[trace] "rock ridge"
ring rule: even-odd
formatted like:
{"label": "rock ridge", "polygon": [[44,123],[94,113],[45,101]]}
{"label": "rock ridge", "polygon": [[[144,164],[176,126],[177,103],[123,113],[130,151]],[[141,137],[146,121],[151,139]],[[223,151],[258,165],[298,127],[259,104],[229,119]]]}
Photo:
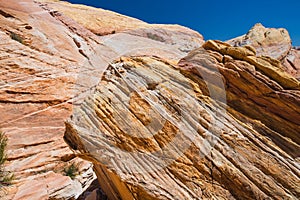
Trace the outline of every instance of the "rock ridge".
{"label": "rock ridge", "polygon": [[[53,0],[0,0],[0,127],[8,137],[8,159],[6,169],[15,173],[15,179],[12,185],[4,188],[0,198],[17,200],[22,199],[69,199],[103,197],[103,190],[110,199],[299,199],[299,108],[300,50],[292,47],[288,32],[284,29],[266,28],[258,23],[245,35],[225,42],[215,41],[204,41],[202,35],[188,28],[177,25],[148,24],[142,21],[102,9]],[[74,179],[65,174],[72,163],[79,169]],[[101,190],[94,184],[97,177]]]}
{"label": "rock ridge", "polygon": [[[280,61],[266,57],[256,57],[254,47],[232,47],[228,44],[217,41],[207,41],[202,47],[192,51],[176,65],[169,63],[165,60],[152,57],[124,57],[114,62],[107,69],[94,94],[90,96],[66,123],[65,139],[77,151],[78,155],[93,162],[99,179],[105,180],[102,186],[110,199],[254,199],[275,198],[296,199],[299,194],[299,169],[298,165],[299,149],[298,131],[299,127],[299,82],[280,68]],[[224,80],[228,105],[227,112],[213,112],[224,103],[210,99],[209,89],[210,84],[220,96],[224,92],[216,79]],[[152,132],[151,123],[166,113],[175,118],[169,118],[159,127],[162,131]],[[293,80],[291,85],[286,85],[274,76],[273,72],[285,79]],[[190,125],[194,128],[180,131],[181,123]],[[272,68],[271,73],[261,70],[262,66]],[[165,154],[172,162],[165,165]],[[155,104],[149,103],[149,96]],[[160,106],[159,112],[152,112]],[[170,149],[169,143],[177,149]],[[220,122],[212,125],[213,120]],[[191,98],[186,98],[191,94],[195,95]],[[163,157],[155,152],[162,152]],[[292,90],[284,89],[292,86]],[[256,59],[264,60],[257,63]],[[178,137],[179,141],[171,140]],[[185,110],[189,115],[183,115]],[[107,187],[106,182],[112,183]],[[282,178],[280,174],[286,174]]]}
{"label": "rock ridge", "polygon": [[[85,6],[74,5],[60,1],[36,1],[30,0],[18,1],[14,0],[8,1],[0,0],[0,38],[0,114],[1,112],[0,127],[8,136],[8,160],[6,168],[15,173],[15,179],[12,185],[4,189],[5,194],[0,194],[1,198],[12,199],[68,199],[77,198],[96,179],[92,163],[75,157],[73,152],[63,140],[64,122],[72,113],[73,106],[79,105],[87,95],[91,93],[108,64],[115,59],[125,54],[144,54],[159,55],[176,62],[191,50],[204,44],[203,37],[198,33],[182,26],[160,25],[150,25],[142,21],[117,14],[112,12]],[[74,163],[78,168],[78,175],[74,180],[64,174],[64,170]],[[154,40],[156,35],[164,38],[160,41]],[[84,12],[90,18],[82,18]],[[96,17],[102,19],[97,21]]]}

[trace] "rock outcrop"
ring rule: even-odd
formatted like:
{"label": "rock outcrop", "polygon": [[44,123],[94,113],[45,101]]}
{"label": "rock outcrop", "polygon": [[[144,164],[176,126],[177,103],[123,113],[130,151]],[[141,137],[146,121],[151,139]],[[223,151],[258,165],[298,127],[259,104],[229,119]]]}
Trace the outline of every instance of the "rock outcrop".
{"label": "rock outcrop", "polygon": [[253,46],[234,47],[221,41],[207,41],[202,47],[192,51],[176,65],[158,57],[123,57],[109,65],[94,92],[76,109],[66,124],[65,139],[76,152],[78,156],[93,162],[102,188],[110,199],[297,199],[300,195],[299,142],[300,114],[300,82],[294,77],[287,73],[279,60],[261,55],[257,55],[257,50]]}
{"label": "rock outcrop", "polygon": [[251,28],[248,33],[242,36],[232,39],[227,42],[233,46],[245,46],[250,45],[255,48],[258,56],[268,56],[274,59],[278,60],[282,63],[285,70],[292,75],[299,79],[300,77],[299,61],[300,59],[299,50],[292,49],[292,42],[290,38],[289,34],[287,30],[282,28],[278,29],[272,28],[266,28],[261,24],[257,24]]}
{"label": "rock outcrop", "polygon": [[[6,168],[14,173],[15,179],[12,185],[4,188],[4,194],[0,198],[13,199],[64,199],[77,198],[92,182],[95,178],[91,163],[77,158],[62,138],[65,130],[64,122],[72,113],[73,105],[77,105],[90,93],[90,89],[97,85],[102,74],[108,63],[125,54],[144,55],[160,55],[174,62],[185,56],[189,51],[202,45],[204,41],[202,36],[196,32],[184,27],[172,25],[150,25],[139,20],[120,15],[112,12],[94,8],[55,1],[11,0],[0,0],[0,44],[0,127],[8,137],[8,162]],[[65,175],[64,170],[74,163],[78,166],[78,175],[73,179]]]}
{"label": "rock outcrop", "polygon": [[[101,188],[110,199],[297,199],[300,195],[299,143],[300,99],[299,83],[300,73],[300,49],[292,48],[290,38],[286,29],[270,29],[257,24],[245,35],[223,43],[219,41],[205,41],[199,33],[178,25],[165,25],[151,24],[109,11],[53,0],[0,0],[0,127],[8,137],[8,161],[5,168],[16,175],[12,185],[1,188],[1,199],[58,199],[95,198],[100,190],[90,186],[97,176]],[[73,163],[77,172],[67,172]],[[90,194],[81,194],[90,187]]]}

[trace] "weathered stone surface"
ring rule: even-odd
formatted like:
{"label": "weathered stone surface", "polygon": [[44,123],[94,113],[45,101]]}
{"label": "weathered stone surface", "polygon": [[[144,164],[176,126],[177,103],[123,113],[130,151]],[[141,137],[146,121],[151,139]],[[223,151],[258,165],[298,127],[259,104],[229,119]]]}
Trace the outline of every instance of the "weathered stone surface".
{"label": "weathered stone surface", "polygon": [[[103,71],[111,61],[125,54],[137,55],[150,54],[164,57],[174,62],[185,56],[189,50],[203,45],[203,37],[196,32],[180,26],[162,25],[149,25],[138,20],[100,9],[54,1],[41,1],[25,0],[21,2],[16,0],[0,0],[0,101],[0,127],[7,135],[9,139],[8,148],[8,162],[6,168],[15,174],[14,184],[4,190],[6,199],[67,199],[79,196],[95,178],[91,163],[74,158],[74,154],[63,140],[64,126],[64,121],[71,115],[73,106],[82,101],[94,86],[98,83]],[[79,175],[73,180],[64,175],[63,170],[74,162],[81,166]],[[156,35],[164,38],[164,41],[155,40]],[[82,18],[83,13],[89,13],[86,18]],[[100,23],[94,29],[90,28],[96,23]],[[116,32],[115,34],[107,35],[111,32]],[[165,32],[171,36],[164,36]],[[102,18],[96,22],[97,18]]]}
{"label": "weathered stone surface", "polygon": [[255,48],[258,56],[267,56],[272,58],[277,59],[283,64],[283,69],[290,74],[299,79],[300,75],[299,76],[300,71],[299,67],[300,53],[299,49],[297,50],[296,48],[292,49],[291,39],[289,35],[287,30],[282,28],[277,29],[273,28],[266,28],[261,24],[257,24],[251,28],[248,33],[242,36],[229,40],[228,43],[234,46],[245,46],[250,45]]}
{"label": "weathered stone surface", "polygon": [[123,15],[107,10],[89,7],[90,6],[72,4],[67,2],[56,2],[52,0],[43,0],[39,2],[46,2],[51,8],[54,16],[57,12],[62,13],[66,16],[72,19],[76,22],[92,32],[98,35],[104,35],[111,34],[122,31],[127,30],[134,29],[142,27],[146,27],[148,24],[140,20]]}
{"label": "weathered stone surface", "polygon": [[[87,163],[89,169],[81,169],[82,174],[88,172],[88,176],[84,177],[80,176],[73,180],[63,175],[63,171],[68,165],[68,161],[79,163],[74,158],[73,152],[67,146],[62,139],[64,128],[64,120],[71,114],[71,106],[70,101],[73,91],[73,87],[76,75],[76,67],[72,67],[80,56],[72,39],[64,36],[68,29],[61,24],[57,23],[52,17],[31,1],[1,1],[1,9],[11,17],[0,16],[1,26],[0,30],[1,40],[1,57],[0,66],[1,70],[0,109],[1,114],[0,123],[1,128],[7,135],[9,140],[8,147],[8,164],[6,168],[14,173],[15,177],[13,185],[4,190],[6,194],[0,198],[15,199],[46,199],[54,197],[67,198],[79,196],[81,192],[94,178],[91,164]],[[78,182],[83,177],[86,186]]]}
{"label": "weathered stone surface", "polygon": [[293,49],[292,49],[283,61],[283,65],[286,67],[286,71],[295,77],[299,80],[300,80],[300,48],[296,49],[297,48]]}
{"label": "weathered stone surface", "polygon": [[[299,131],[299,93],[298,80],[283,72],[273,64],[274,60],[263,59],[263,61],[258,67],[255,61],[263,58],[253,56],[241,57],[237,60],[231,59],[229,60],[223,59],[224,63],[213,60],[210,64],[221,73],[226,85],[227,99],[228,105],[234,109],[243,113],[250,117],[261,121],[272,129],[278,132],[269,136],[282,148],[295,158],[299,157],[299,139],[298,135]],[[185,58],[180,61],[179,65],[184,69],[184,73],[192,74],[191,77],[200,80],[194,74],[198,72],[207,71],[207,65],[203,63],[203,58],[206,58],[210,53],[202,49],[199,49],[192,52]],[[281,84],[286,82],[284,77],[289,77],[297,87],[293,90],[286,90]],[[270,67],[275,68],[271,72],[279,70],[281,72],[276,75],[262,71],[260,67]],[[209,49],[209,43],[218,43],[215,41],[209,41],[202,46]],[[224,49],[220,48],[217,52],[224,54],[229,52]],[[235,54],[228,53],[230,56],[235,57]],[[206,83],[201,82],[203,89]],[[237,52],[241,47],[235,47]],[[212,71],[207,72],[211,74],[216,72]],[[290,141],[286,138],[291,138],[293,142]]]}
{"label": "weathered stone surface", "polygon": [[[299,184],[299,140],[298,135],[300,114],[299,109],[299,90],[285,90],[271,77],[256,70],[255,66],[245,61],[229,59],[225,64],[216,60],[218,50],[214,53],[201,48],[193,51],[179,62],[179,66],[170,64],[166,60],[150,57],[124,57],[109,66],[94,93],[77,109],[66,124],[65,140],[78,152],[80,157],[93,161],[99,181],[102,187],[110,199],[274,199],[295,199],[300,195]],[[227,110],[222,108],[224,98],[214,98],[224,96],[225,91],[218,79],[224,80],[229,106]],[[226,46],[230,48],[230,56],[244,55],[244,49]],[[213,47],[217,42],[210,41]]]}
{"label": "weathered stone surface", "polygon": [[[8,135],[8,162],[5,167],[16,175],[12,186],[6,187],[1,197],[5,199],[75,199],[96,179],[90,163],[95,163],[95,170],[101,187],[111,199],[200,199],[297,199],[299,195],[299,62],[300,58],[299,49],[292,49],[288,33],[282,29],[267,29],[258,24],[244,36],[226,43],[209,41],[199,48],[205,42],[199,33],[179,25],[153,25],[109,11],[52,0],[9,0],[0,0],[0,128]],[[74,162],[80,173],[73,180],[63,171]],[[81,198],[100,198],[96,188],[90,195],[82,195]],[[65,131],[65,138],[73,149],[72,152],[62,138]],[[64,121],[70,117],[75,105],[74,114],[65,125]],[[226,102],[225,94],[228,102],[227,112],[223,109]],[[89,160],[84,161],[76,156]]]}
{"label": "weathered stone surface", "polygon": [[257,70],[263,73],[273,79],[286,89],[300,89],[300,82],[290,74],[286,73],[281,65],[280,61],[266,56],[258,56],[260,57],[255,56],[255,51],[253,48],[245,46],[241,47],[232,47],[227,45],[222,42],[209,40],[203,46],[204,49],[216,51],[224,55],[228,55],[234,58],[239,60],[246,61],[251,64],[254,65]]}
{"label": "weathered stone surface", "polygon": [[292,48],[291,44],[291,40],[289,34],[287,30],[282,28],[278,29],[272,28],[265,28],[262,24],[258,23],[249,30],[248,33],[242,36],[233,39],[228,41],[228,42],[234,46],[242,46],[249,45],[253,46],[256,50],[258,56],[262,55],[266,55],[279,60],[283,59],[289,52]]}

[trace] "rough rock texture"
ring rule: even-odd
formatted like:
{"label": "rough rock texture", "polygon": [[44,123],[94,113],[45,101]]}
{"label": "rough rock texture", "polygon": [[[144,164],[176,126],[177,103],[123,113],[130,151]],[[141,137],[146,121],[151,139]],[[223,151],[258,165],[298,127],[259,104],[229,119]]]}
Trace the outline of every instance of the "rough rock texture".
{"label": "rough rock texture", "polygon": [[[292,47],[287,30],[265,28],[261,25],[256,25],[246,35],[228,42],[208,41],[204,44],[203,37],[195,31],[176,25],[153,25],[109,11],[52,0],[0,0],[0,128],[8,135],[8,162],[5,168],[15,173],[15,179],[12,185],[1,189],[1,199],[51,199],[98,198],[104,195],[92,185],[86,193],[82,194],[96,178],[92,169],[93,165],[102,189],[110,199],[299,199],[299,88],[300,50]],[[73,180],[63,172],[73,163],[77,165],[79,174]],[[66,140],[73,151],[68,146],[63,139],[64,132]]]}
{"label": "rough rock texture", "polygon": [[300,79],[300,71],[299,67],[300,59],[300,51],[292,48],[292,42],[290,38],[289,34],[287,30],[282,28],[278,29],[272,28],[266,28],[261,24],[257,24],[251,28],[248,33],[242,36],[233,39],[228,41],[231,45],[236,46],[241,46],[250,45],[255,48],[258,56],[268,56],[272,58],[277,59],[282,63],[286,71],[296,77]]}
{"label": "rough rock texture", "polygon": [[285,67],[286,67],[286,71],[294,76],[299,80],[300,80],[300,48],[296,48],[292,49],[282,62]]}
{"label": "rough rock texture", "polygon": [[[300,195],[299,141],[300,115],[300,82],[291,75],[285,72],[279,61],[273,58],[256,55],[256,49],[250,46],[236,47],[217,41],[207,41],[203,46],[191,52],[175,66],[163,59],[154,57],[123,57],[109,65],[94,93],[87,98],[66,123],[65,139],[73,149],[77,151],[78,156],[93,162],[101,186],[110,199],[297,199]],[[228,107],[225,106],[226,100],[223,95],[227,96]]]}
{"label": "rough rock texture", "polygon": [[[81,160],[75,159],[73,153],[64,142],[62,138],[64,130],[64,120],[70,115],[72,106],[67,102],[71,100],[73,84],[76,76],[76,57],[80,57],[72,38],[65,37],[65,33],[68,29],[60,24],[38,6],[31,1],[0,1],[1,11],[0,19],[1,23],[0,33],[1,37],[0,86],[0,111],[1,115],[0,122],[1,129],[7,134],[9,140],[8,145],[8,164],[6,168],[14,173],[15,177],[13,184],[3,190],[5,194],[0,198],[13,199],[46,199],[51,198],[55,199],[77,197],[84,190],[95,177],[90,163]],[[82,175],[73,180],[64,174],[64,169],[74,162],[81,166],[79,169]]]}
{"label": "rough rock texture", "polygon": [[[68,199],[78,197],[89,185],[95,178],[91,163],[80,159],[76,158],[63,139],[63,134],[65,130],[64,121],[71,115],[73,106],[80,103],[90,91],[99,81],[103,71],[110,62],[122,55],[131,54],[137,55],[150,54],[164,57],[172,62],[176,62],[194,48],[200,47],[203,43],[203,37],[196,32],[180,26],[162,25],[149,25],[138,20],[100,9],[54,1],[12,0],[0,0],[0,114],[0,128],[8,135],[8,161],[6,169],[15,173],[15,179],[12,185],[4,189],[4,194],[0,198],[13,199]],[[64,169],[68,168],[73,162],[78,165],[80,174],[73,180],[64,174]]]}
{"label": "rough rock texture", "polygon": [[267,55],[273,58],[281,60],[281,59],[287,55],[292,47],[291,42],[288,31],[287,30],[282,28],[278,29],[272,28],[266,28],[261,24],[258,23],[249,30],[247,34],[244,35],[233,39],[227,42],[231,43],[234,46],[240,46],[249,45],[253,46],[256,50],[257,51],[257,55]]}

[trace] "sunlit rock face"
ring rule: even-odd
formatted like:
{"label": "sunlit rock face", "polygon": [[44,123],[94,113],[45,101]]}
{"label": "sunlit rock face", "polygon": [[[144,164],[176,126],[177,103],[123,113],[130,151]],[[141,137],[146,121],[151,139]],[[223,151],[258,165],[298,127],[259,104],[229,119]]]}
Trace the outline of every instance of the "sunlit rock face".
{"label": "sunlit rock face", "polygon": [[101,185],[110,199],[252,199],[277,198],[295,199],[299,194],[298,159],[300,151],[298,133],[300,123],[299,104],[300,96],[299,92],[300,82],[291,75],[286,72],[278,60],[268,57],[256,55],[256,49],[250,46],[236,47],[217,41],[207,41],[202,47],[192,51],[175,65],[161,58],[144,56],[140,57],[122,57],[109,65],[94,92],[74,112],[72,116],[66,123],[65,139],[80,156],[93,162]]}
{"label": "sunlit rock face", "polygon": [[[52,0],[8,0],[0,0],[0,127],[8,137],[8,160],[4,168],[15,173],[15,178],[11,186],[1,188],[0,199],[55,199],[98,198],[107,196],[111,199],[295,199],[299,196],[299,88],[300,50],[292,47],[288,32],[283,29],[266,28],[259,24],[254,26],[247,34],[224,43],[219,41],[204,41],[202,35],[188,28],[177,25],[163,25],[151,24],[106,10]],[[75,177],[67,171],[73,163],[76,167]],[[91,185],[97,177],[101,188]]]}
{"label": "sunlit rock face", "polygon": [[[12,185],[6,188],[1,196],[10,199],[70,199],[79,197],[90,185],[96,177],[92,163],[75,157],[74,153],[63,140],[63,135],[65,131],[64,121],[71,115],[74,105],[78,105],[90,93],[91,89],[96,86],[108,64],[122,55],[154,55],[164,57],[175,63],[193,49],[199,47],[204,43],[203,38],[200,34],[187,28],[176,25],[153,25],[109,11],[78,5],[55,1],[35,1],[31,0],[19,1],[13,0],[9,1],[0,0],[0,45],[0,127],[8,137],[8,160],[6,169],[14,172],[15,178]],[[74,163],[78,169],[77,175],[73,180],[64,172]]]}
{"label": "sunlit rock face", "polygon": [[257,24],[251,28],[245,35],[229,40],[228,43],[234,46],[244,46],[249,45],[253,46],[256,50],[258,56],[268,56],[275,59],[279,60],[283,65],[286,71],[295,77],[299,79],[300,77],[300,71],[299,67],[300,59],[300,51],[296,48],[292,48],[292,43],[291,39],[287,30],[282,28],[277,29],[273,28],[266,28],[261,24]]}

